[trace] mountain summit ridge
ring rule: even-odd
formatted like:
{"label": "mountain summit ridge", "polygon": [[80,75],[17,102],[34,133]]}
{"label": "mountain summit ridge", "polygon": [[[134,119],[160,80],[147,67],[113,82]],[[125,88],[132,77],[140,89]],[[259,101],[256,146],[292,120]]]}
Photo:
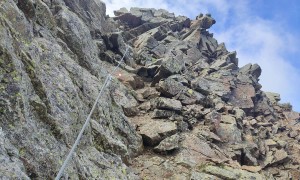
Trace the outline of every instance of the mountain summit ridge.
{"label": "mountain summit ridge", "polygon": [[[0,179],[18,178],[23,179],[53,179],[58,172],[77,136],[107,75],[112,71],[124,54],[125,60],[105,90],[78,147],[64,173],[62,179],[232,179],[300,179],[299,139],[299,113],[292,110],[291,104],[280,104],[280,94],[262,92],[259,80],[262,70],[258,64],[248,64],[239,68],[236,52],[229,52],[223,43],[219,43],[208,30],[216,21],[208,14],[200,14],[193,20],[183,16],[176,16],[166,10],[147,8],[120,9],[115,11],[115,17],[107,17],[105,4],[97,0],[1,0],[0,5],[0,160]],[[127,46],[130,50],[125,54]]]}

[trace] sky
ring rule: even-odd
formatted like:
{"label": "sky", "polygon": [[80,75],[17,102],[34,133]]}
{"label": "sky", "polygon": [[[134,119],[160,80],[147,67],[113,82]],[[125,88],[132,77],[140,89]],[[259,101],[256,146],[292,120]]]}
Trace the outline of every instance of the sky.
{"label": "sky", "polygon": [[249,63],[256,63],[260,65],[262,69],[262,74],[259,79],[264,91],[275,92],[281,94],[281,103],[291,102],[295,111],[300,112],[300,31],[300,0],[201,0],[103,0],[106,4],[108,14],[113,17],[113,11],[125,6],[128,10],[132,7],[162,8],[179,15],[183,15],[193,19],[200,13],[211,13],[217,23],[208,30],[213,33],[219,44],[223,41],[229,51],[237,51],[237,55],[240,67]]}

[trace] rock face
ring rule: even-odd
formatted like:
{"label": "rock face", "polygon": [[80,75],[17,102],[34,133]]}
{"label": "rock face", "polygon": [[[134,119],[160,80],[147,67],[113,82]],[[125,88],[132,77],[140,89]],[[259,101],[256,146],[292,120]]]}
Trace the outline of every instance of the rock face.
{"label": "rock face", "polygon": [[[27,0],[21,1],[5,0],[0,2],[0,128],[0,179],[53,179],[57,173],[72,145],[88,114],[109,69],[104,67],[109,66],[98,57],[99,53],[106,49],[100,34],[106,33],[105,6],[101,1],[90,0],[85,2],[84,9],[80,1],[55,1]],[[128,122],[122,110],[122,105],[136,102],[125,86],[119,83],[114,83],[110,88],[106,89],[92,117],[92,122],[85,132],[75,156],[64,173],[64,178],[79,179],[90,179],[109,178],[123,179],[130,178],[129,174],[125,174],[121,171],[127,168],[124,162],[129,158],[141,152],[143,148],[142,139]],[[121,98],[112,98],[112,94],[122,91]]]}
{"label": "rock face", "polygon": [[58,172],[77,136],[107,76],[125,54],[125,59],[105,90],[77,149],[64,173],[62,179],[300,179],[300,148],[299,113],[293,111],[291,104],[280,104],[280,94],[262,92],[259,80],[262,71],[258,64],[248,64],[239,68],[235,52],[228,52],[223,42],[219,44],[207,30],[216,22],[209,14],[205,15],[201,14],[194,20],[162,10],[142,8],[122,9],[115,11],[115,18],[106,17],[105,4],[97,0],[53,0],[1,0],[0,6],[0,179],[53,179]]}

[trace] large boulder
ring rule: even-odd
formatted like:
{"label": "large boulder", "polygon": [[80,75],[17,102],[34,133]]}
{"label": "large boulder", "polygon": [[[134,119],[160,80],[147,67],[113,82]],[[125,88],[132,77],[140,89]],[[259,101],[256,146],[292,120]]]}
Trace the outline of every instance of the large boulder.
{"label": "large boulder", "polygon": [[216,132],[219,137],[225,142],[232,143],[237,143],[242,141],[242,136],[241,131],[237,126],[236,119],[233,117],[229,115],[222,115],[221,118],[220,124],[216,126]]}
{"label": "large boulder", "polygon": [[244,66],[239,69],[239,73],[247,75],[250,75],[256,79],[258,79],[260,76],[262,71],[259,65],[257,64],[248,64]]}
{"label": "large boulder", "polygon": [[167,77],[175,74],[179,74],[182,70],[184,67],[184,62],[182,61],[183,55],[181,54],[179,54],[175,56],[174,55],[170,55],[168,58],[164,59],[164,60],[161,65],[157,74],[156,74],[152,83],[152,85],[154,85],[158,82],[163,78],[167,78]]}
{"label": "large boulder", "polygon": [[155,146],[156,145],[165,138],[172,135],[176,133],[177,129],[177,127],[175,123],[174,122],[158,121],[152,121],[148,123],[139,128],[139,132],[141,135],[143,139],[145,145],[151,146]]}
{"label": "large boulder", "polygon": [[192,80],[191,84],[192,88],[201,93],[205,95],[211,94],[215,94],[225,99],[227,99],[230,97],[231,91],[231,85],[230,83],[216,78],[211,78],[199,77],[193,80]]}
{"label": "large boulder", "polygon": [[253,101],[255,98],[256,93],[254,87],[250,84],[237,84],[235,89],[233,89],[232,94],[229,99],[229,102],[245,111],[250,111],[252,108],[253,110],[254,105]]}
{"label": "large boulder", "polygon": [[176,135],[173,135],[169,137],[168,137],[162,141],[161,141],[159,145],[154,148],[154,151],[159,152],[167,152],[175,150],[179,148],[179,138],[180,138],[178,134],[174,134]]}
{"label": "large boulder", "polygon": [[168,79],[162,80],[158,83],[158,89],[164,96],[169,97],[173,97],[175,96],[184,90],[186,88],[179,82],[178,82],[171,78],[166,78]]}
{"label": "large boulder", "polygon": [[209,29],[212,25],[216,23],[216,21],[208,14],[203,16],[203,14],[202,14],[198,16],[197,15],[197,19],[200,23],[199,24],[201,29]]}

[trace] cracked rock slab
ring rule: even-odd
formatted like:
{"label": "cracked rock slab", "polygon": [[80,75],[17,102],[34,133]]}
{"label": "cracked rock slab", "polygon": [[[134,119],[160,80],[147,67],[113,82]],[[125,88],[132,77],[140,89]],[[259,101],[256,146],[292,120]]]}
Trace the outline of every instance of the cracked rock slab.
{"label": "cracked rock slab", "polygon": [[141,134],[145,145],[153,146],[157,145],[160,141],[164,139],[165,137],[170,136],[176,133],[177,129],[176,123],[172,122],[156,121],[152,121],[140,127],[139,132]]}

